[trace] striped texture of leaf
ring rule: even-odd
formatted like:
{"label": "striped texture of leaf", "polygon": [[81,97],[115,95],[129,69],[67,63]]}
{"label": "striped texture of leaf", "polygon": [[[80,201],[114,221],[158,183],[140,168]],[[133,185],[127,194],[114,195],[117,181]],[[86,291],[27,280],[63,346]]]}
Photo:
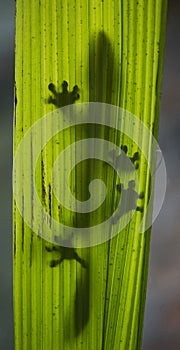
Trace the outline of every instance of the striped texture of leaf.
{"label": "striped texture of leaf", "polygon": [[[15,75],[17,100],[14,119],[14,152],[27,131],[34,122],[56,108],[53,104],[46,103],[51,94],[48,88],[49,83],[53,83],[59,91],[64,80],[68,82],[70,92],[77,83],[79,89],[80,99],[76,103],[89,101],[104,102],[122,107],[133,113],[144,122],[157,138],[158,133],[159,107],[167,4],[167,0],[113,0],[16,0],[16,42]],[[88,263],[88,269],[74,259],[66,259],[53,269],[50,265],[50,260],[60,257],[57,252],[48,252],[46,248],[52,246],[32,232],[26,224],[14,203],[14,306],[15,350],[34,350],[76,350],[80,349],[99,350],[130,350],[141,349],[141,345],[150,242],[150,230],[144,234],[139,234],[138,225],[141,219],[141,213],[135,214],[130,224],[117,236],[105,243],[91,248],[77,249],[78,256]],[[52,166],[61,149],[79,139],[92,135],[111,140],[120,145],[126,143],[131,154],[136,150],[134,145],[127,137],[107,128],[94,127],[87,129],[77,127],[69,129],[62,135],[58,134],[54,142],[49,144],[42,151],[37,163],[36,176],[37,189],[43,205],[50,215],[52,210],[57,221],[63,217],[70,223],[93,225],[112,213],[112,198],[116,197],[115,189],[108,197],[105,206],[98,211],[98,215],[89,215],[84,218],[59,207],[51,188],[51,172]],[[103,164],[95,171],[97,161],[93,160],[89,165],[85,162],[79,165],[73,174],[70,185],[79,200],[87,199],[87,185],[92,177],[100,176],[110,187],[112,175],[116,184],[117,179],[110,168],[105,173]],[[145,193],[144,208],[148,201],[150,178],[146,163],[142,161],[138,172],[141,188]],[[15,176],[14,185],[22,195],[22,212],[26,211],[23,192],[31,190],[24,186],[24,179]],[[32,195],[32,221],[35,214]],[[22,167],[27,158],[24,157],[18,167]],[[33,149],[29,149],[29,157],[33,155]],[[65,165],[72,161],[66,158]],[[134,133],[139,133],[135,128]]]}

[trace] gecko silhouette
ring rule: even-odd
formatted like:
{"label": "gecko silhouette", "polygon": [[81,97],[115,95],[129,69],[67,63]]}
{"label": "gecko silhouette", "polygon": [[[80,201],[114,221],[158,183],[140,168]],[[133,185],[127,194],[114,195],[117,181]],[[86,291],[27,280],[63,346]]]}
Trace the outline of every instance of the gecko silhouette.
{"label": "gecko silhouette", "polygon": [[[60,254],[60,258],[51,260],[50,263],[51,268],[53,268],[60,264],[65,260],[74,260],[79,263],[82,267],[84,271],[82,276],[78,277],[77,274],[76,286],[76,290],[74,304],[74,327],[75,335],[77,337],[87,323],[89,319],[89,293],[90,289],[89,274],[89,266],[88,262],[81,258],[77,253],[73,247],[67,247],[54,245],[52,246],[46,246],[47,252],[57,252]],[[69,327],[65,327],[65,334],[66,342],[72,336],[69,333]],[[69,319],[70,315],[66,314],[66,323],[69,324]]]}
{"label": "gecko silhouette", "polygon": [[109,152],[109,156],[110,156],[112,161],[116,164],[117,168],[121,171],[123,171],[123,170],[127,172],[130,171],[132,171],[132,169],[129,165],[127,157],[131,161],[134,166],[134,168],[137,170],[139,167],[139,165],[138,161],[140,160],[139,152],[135,152],[132,157],[130,157],[127,155],[128,151],[128,147],[125,145],[121,145],[121,150],[123,151],[119,154],[117,154],[116,150],[113,149],[113,150]]}
{"label": "gecko silhouette", "polygon": [[68,89],[68,85],[67,81],[64,80],[62,84],[62,92],[58,92],[56,89],[55,85],[52,83],[51,82],[48,86],[48,89],[53,93],[53,97],[51,96],[49,97],[47,102],[50,104],[54,104],[58,108],[75,103],[75,101],[79,99],[80,97],[79,93],[79,89],[77,85],[74,86],[72,91],[69,92]]}
{"label": "gecko silhouette", "polygon": [[[113,80],[113,74],[117,75],[117,66],[114,57],[114,51],[111,42],[106,34],[102,31],[98,33],[96,39],[93,35],[90,39],[89,59],[89,66],[88,70],[89,78],[89,102],[98,102],[111,103]],[[90,290],[90,283],[89,279],[90,271],[90,267],[88,263],[78,255],[74,248],[61,247],[55,245],[51,247],[46,247],[47,252],[59,252],[60,256],[56,259],[51,259],[50,264],[51,268],[55,268],[57,265],[61,264],[66,260],[74,260],[82,266],[81,272],[85,275],[84,279],[80,281],[77,278],[76,285],[76,292],[74,302],[74,317],[75,335],[78,336],[82,331],[88,322],[90,310],[89,306]],[[79,93],[79,89],[76,84],[71,92],[68,91],[68,84],[65,80],[62,85],[62,92],[58,91],[53,83],[50,83],[48,87],[52,95],[48,99],[48,103],[52,104],[58,108],[74,103],[80,98]],[[87,137],[98,137],[101,133],[101,126],[91,126],[87,125]],[[95,163],[89,172],[88,171],[86,182],[90,183],[91,175],[95,168]],[[90,213],[86,220],[87,226],[91,223]],[[109,131],[105,130],[105,136],[108,135]],[[77,226],[79,220],[77,218]],[[67,317],[71,317],[68,314]]]}
{"label": "gecko silhouette", "polygon": [[83,268],[87,268],[88,267],[88,263],[83,259],[79,256],[73,247],[69,247],[57,245],[52,245],[54,246],[46,246],[46,250],[49,252],[58,252],[60,256],[58,259],[53,259],[50,261],[50,265],[51,267],[55,267],[60,264],[65,260],[74,260],[78,262]]}
{"label": "gecko silhouette", "polygon": [[144,194],[142,191],[139,195],[135,190],[135,182],[136,181],[132,180],[128,182],[128,188],[126,189],[125,190],[123,184],[118,184],[117,187],[117,192],[118,190],[121,194],[121,196],[122,206],[121,206],[119,211],[114,215],[112,219],[112,223],[114,224],[124,215],[130,211],[135,210],[140,212],[143,213],[143,207],[139,206],[137,206],[137,201],[138,199],[142,199],[144,198]]}

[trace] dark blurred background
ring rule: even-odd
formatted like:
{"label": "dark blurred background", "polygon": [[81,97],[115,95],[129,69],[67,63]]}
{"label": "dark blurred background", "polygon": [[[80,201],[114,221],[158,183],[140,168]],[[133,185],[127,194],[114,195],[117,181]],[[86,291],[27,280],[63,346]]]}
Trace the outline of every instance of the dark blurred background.
{"label": "dark blurred background", "polygon": [[180,350],[180,1],[174,0],[169,0],[164,67],[161,106],[159,136],[159,143],[165,159],[168,179],[166,197],[161,211],[153,226],[151,247],[149,276],[145,318],[143,350]]}
{"label": "dark blurred background", "polygon": [[[169,0],[166,43],[161,108],[161,116],[159,141],[167,166],[168,181],[166,198],[162,209],[153,226],[148,287],[143,342],[142,350],[180,350],[180,344],[180,219],[180,138],[180,14],[180,2],[176,0]],[[0,350],[13,350],[13,316],[12,293],[12,177],[12,151],[13,129],[13,90],[14,68],[14,33],[15,11],[15,0],[0,0],[0,127],[0,191],[1,195],[0,206],[0,304]]]}

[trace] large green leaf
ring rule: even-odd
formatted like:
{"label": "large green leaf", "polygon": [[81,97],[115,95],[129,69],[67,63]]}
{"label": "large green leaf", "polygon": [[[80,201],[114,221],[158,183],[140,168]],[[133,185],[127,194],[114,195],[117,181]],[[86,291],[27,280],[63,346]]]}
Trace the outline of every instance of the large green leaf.
{"label": "large green leaf", "polygon": [[[119,106],[136,115],[157,138],[158,131],[159,107],[167,4],[167,0],[129,0],[125,1],[99,0],[16,0],[16,61],[15,65],[16,99],[14,126],[14,148],[15,152],[25,134],[35,122],[58,107],[75,102],[103,102]],[[137,211],[128,226],[115,237],[103,244],[88,248],[74,249],[62,248],[56,252],[53,246],[34,233],[24,221],[22,215],[27,209],[24,200],[24,193],[29,191],[30,197],[32,223],[36,214],[31,189],[26,186],[26,179],[17,175],[27,160],[27,149],[15,170],[14,187],[22,197],[21,214],[14,203],[14,304],[15,348],[24,350],[89,349],[104,350],[115,349],[140,349],[142,332],[148,265],[150,238],[150,230],[140,235],[138,227],[143,214]],[[51,176],[52,166],[60,151],[73,142],[88,137],[104,138],[120,145],[127,144],[130,158],[137,149],[137,145],[125,135],[113,129],[93,125],[88,127],[76,127],[67,129],[64,133],[57,133],[52,142],[48,143],[39,156],[35,174],[37,190],[43,206],[49,214],[53,213],[55,219],[81,227],[95,225],[111,215],[118,199],[116,184],[119,180],[111,167],[95,160],[81,162],[72,174],[70,186],[78,200],[88,200],[88,185],[91,180],[97,177],[103,180],[111,191],[107,196],[106,202],[96,213],[85,215],[77,215],[60,206],[52,191]],[[145,195],[143,203],[145,209],[149,199],[150,177],[146,162],[141,154],[140,168],[137,172],[139,177],[140,189]],[[61,92],[61,85],[66,80],[72,93],[74,85],[78,85],[80,98],[76,101],[77,94],[60,95],[59,101],[52,101],[53,93],[47,88],[51,82]],[[50,267],[51,261],[59,259],[60,255],[66,258],[56,267]],[[143,139],[143,135],[139,135],[146,147],[149,140]],[[65,166],[71,163],[72,159],[64,159]],[[34,148],[29,150],[29,157],[33,157]],[[39,144],[44,136],[43,131],[39,136]],[[138,134],[138,130],[134,126],[134,134]],[[34,169],[30,169],[33,178]],[[41,219],[39,225],[43,229]]]}

